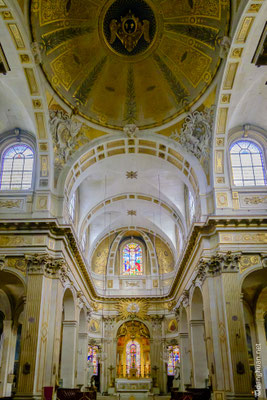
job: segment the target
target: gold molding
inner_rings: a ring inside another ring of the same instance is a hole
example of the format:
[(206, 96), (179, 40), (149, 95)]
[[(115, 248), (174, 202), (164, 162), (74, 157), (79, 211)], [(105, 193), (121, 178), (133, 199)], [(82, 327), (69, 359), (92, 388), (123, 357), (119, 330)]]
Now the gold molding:
[(227, 70), (226, 76), (224, 81), (223, 88), (225, 90), (231, 90), (233, 87), (234, 82), (237, 70), (239, 63), (237, 62), (233, 62), (235, 63), (229, 63)]
[(236, 39), (236, 43), (245, 43), (255, 18), (253, 17), (245, 17), (243, 22)]

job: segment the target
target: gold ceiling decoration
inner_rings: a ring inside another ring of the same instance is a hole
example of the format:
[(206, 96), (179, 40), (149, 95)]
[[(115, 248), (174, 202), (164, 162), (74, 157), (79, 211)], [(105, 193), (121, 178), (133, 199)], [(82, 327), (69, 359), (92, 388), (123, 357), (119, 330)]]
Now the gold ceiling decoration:
[(135, 300), (127, 299), (122, 299), (116, 306), (117, 312), (118, 310), (118, 315), (117, 319), (120, 320), (129, 319), (127, 318), (133, 319), (138, 318), (142, 320), (144, 320), (148, 318), (147, 313), (149, 307), (149, 303), (148, 300), (144, 299), (133, 299)]
[(230, 6), (230, 0), (98, 0), (31, 0), (31, 21), (33, 40), (40, 45), (43, 70), (49, 82), (57, 94), (76, 112), (92, 122), (109, 128), (120, 129), (129, 124), (135, 124), (140, 129), (144, 129), (159, 126), (173, 119), (191, 107), (207, 89), (214, 77), (220, 63), (220, 42), (228, 34)]

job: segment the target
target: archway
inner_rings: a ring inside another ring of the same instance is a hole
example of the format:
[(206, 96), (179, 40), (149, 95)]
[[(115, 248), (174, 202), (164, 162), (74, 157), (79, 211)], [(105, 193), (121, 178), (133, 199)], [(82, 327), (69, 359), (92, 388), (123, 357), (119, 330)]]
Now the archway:
[(193, 294), (191, 304), (191, 311), (190, 330), (191, 338), (192, 360), (193, 368), (192, 381), (193, 387), (198, 388), (203, 388), (207, 387), (208, 383), (208, 375), (207, 352), (205, 338), (204, 314), (202, 293), (198, 287), (196, 287)]
[(73, 388), (75, 384), (75, 377), (77, 338), (77, 322), (75, 318), (75, 305), (73, 295), (70, 289), (66, 289), (63, 299), (63, 308), (62, 331), (61, 363), (60, 374), (61, 386), (65, 388)]
[(16, 391), (17, 384), (20, 353), (20, 340), (22, 325), (22, 319), (18, 319), (24, 307), (23, 297), (25, 294), (24, 284), (19, 277), (12, 273), (7, 271), (0, 271), (0, 363), (1, 367), (0, 380), (0, 397), (8, 397)]
[(122, 324), (119, 328), (117, 334), (117, 378), (149, 378), (151, 370), (150, 353), (150, 334), (148, 329), (142, 322), (136, 321), (129, 321)]

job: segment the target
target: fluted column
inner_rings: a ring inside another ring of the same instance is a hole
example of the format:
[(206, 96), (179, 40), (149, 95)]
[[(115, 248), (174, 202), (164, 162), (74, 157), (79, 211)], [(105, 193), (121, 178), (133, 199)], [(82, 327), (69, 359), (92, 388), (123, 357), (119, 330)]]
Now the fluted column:
[[(42, 395), (43, 385), (50, 384), (53, 371), (52, 359), (49, 356), (48, 350), (51, 344), (54, 340), (54, 323), (57, 313), (51, 301), (53, 297), (53, 280), (57, 278), (58, 271), (62, 261), (55, 260), (46, 255), (27, 256), (28, 264), (27, 291), (25, 310), (25, 319), (22, 327), (21, 346), (20, 365), (18, 383), (18, 387), (16, 395), (17, 398), (34, 397), (39, 399)], [(46, 371), (49, 371), (50, 381), (45, 380)]]
[(204, 286), (202, 287), (205, 318), (206, 340), (208, 351), (208, 357), (209, 373), (215, 399), (221, 396), (223, 391), (226, 398), (233, 399), (245, 399), (252, 398), (251, 391), (251, 379), (248, 358), (245, 329), (243, 310), (241, 299), (238, 262), (239, 255), (230, 252), (221, 254), (218, 253), (214, 256), (200, 261), (198, 273), (198, 277)]

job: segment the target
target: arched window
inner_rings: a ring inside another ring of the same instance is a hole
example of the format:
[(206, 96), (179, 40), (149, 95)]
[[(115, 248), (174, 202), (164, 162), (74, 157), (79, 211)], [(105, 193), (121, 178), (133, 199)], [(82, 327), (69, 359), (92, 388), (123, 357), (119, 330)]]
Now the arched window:
[(71, 198), (69, 204), (69, 213), (72, 220), (73, 222), (74, 220), (75, 214), (76, 198), (76, 194), (74, 193)]
[(98, 374), (98, 346), (89, 346), (88, 349), (88, 363), (93, 366), (93, 375), (97, 376)]
[(175, 374), (175, 369), (176, 365), (180, 362), (180, 357), (179, 346), (169, 346), (168, 349), (168, 359), (167, 374), (170, 376), (174, 376)]
[(195, 213), (195, 203), (194, 198), (190, 190), (188, 192), (188, 198), (189, 214), (190, 224), (192, 223)]
[(256, 144), (251, 141), (247, 140), (240, 140), (234, 143), (233, 143), (230, 149), (230, 154), (234, 184), (237, 186), (261, 186), (266, 185), (266, 179), (263, 160), (263, 155), (261, 150)]
[(127, 376), (130, 372), (130, 369), (137, 369), (137, 374), (139, 377), (140, 373), (141, 360), (140, 349), (140, 344), (136, 341), (129, 341), (126, 346), (126, 368)]
[(34, 153), (31, 147), (25, 144), (20, 143), (12, 146), (5, 150), (2, 158), (1, 173), (0, 186), (1, 190), (26, 190), (31, 188), (32, 184), (32, 179), (34, 159)]
[(126, 244), (123, 248), (123, 275), (142, 275), (143, 273), (143, 260), (142, 249), (141, 247), (138, 243), (132, 242)]

